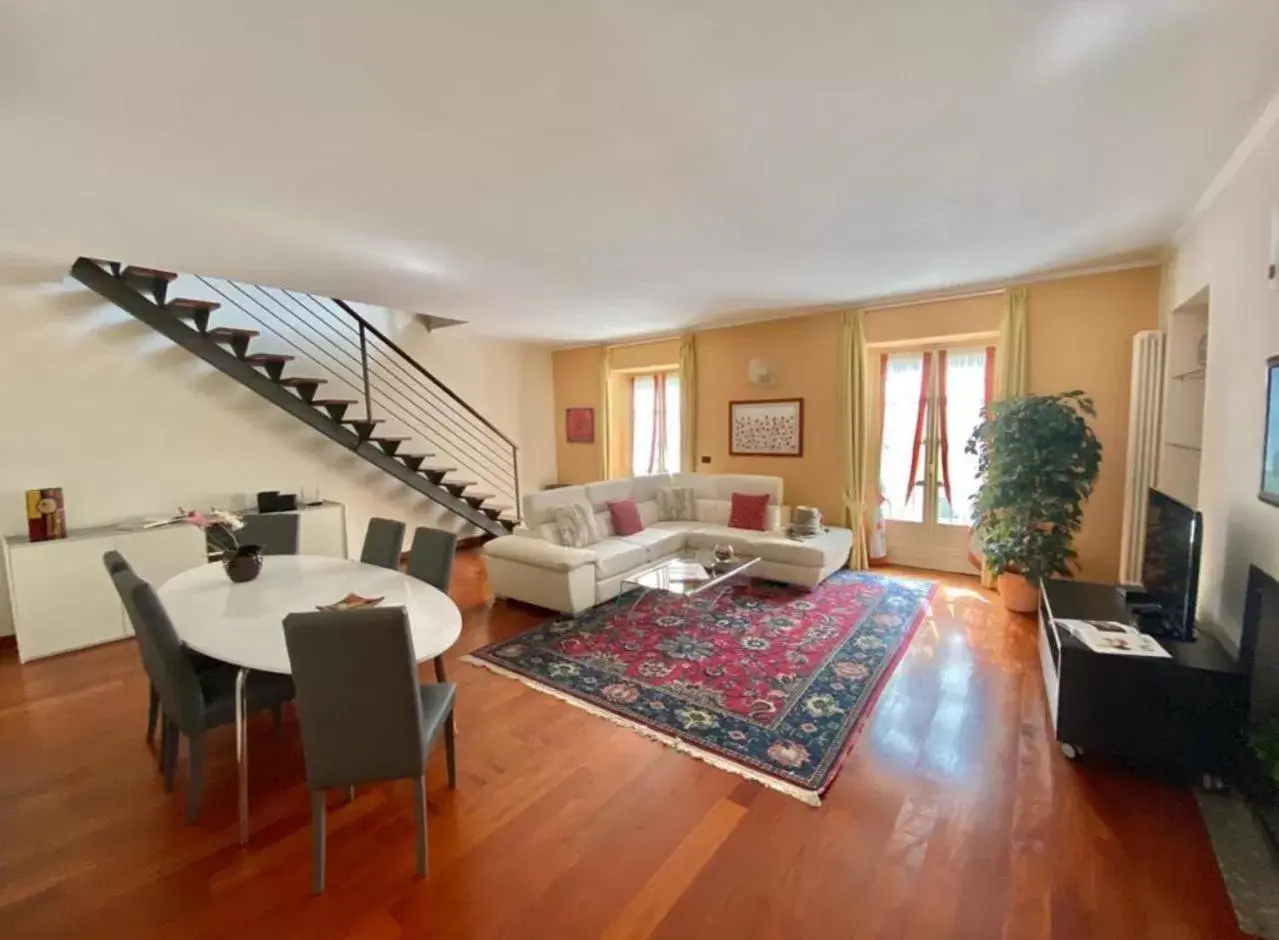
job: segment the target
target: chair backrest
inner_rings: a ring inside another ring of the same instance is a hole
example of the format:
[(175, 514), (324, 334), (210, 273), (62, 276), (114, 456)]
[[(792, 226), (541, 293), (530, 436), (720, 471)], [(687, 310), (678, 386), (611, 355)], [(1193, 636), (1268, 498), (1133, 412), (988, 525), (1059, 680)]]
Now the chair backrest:
[(295, 613), (284, 618), (284, 631), (296, 693), (296, 703), (303, 744), (308, 784), (313, 791), (359, 783), (422, 776), (426, 755), (423, 741), (420, 690), (408, 617), (402, 607), (333, 612)]
[(406, 527), (403, 522), (377, 517), (369, 519), (360, 560), (364, 564), (376, 565), (398, 571)]
[(243, 516), (244, 526), (237, 534), (240, 545), (258, 545), (264, 555), (297, 554), (299, 549), (299, 522), (300, 518), (298, 513), (250, 513)]
[(199, 681), (174, 627), (152, 586), (128, 567), (113, 573), (112, 579), (133, 625), (144, 667), (159, 696), (166, 717), (175, 721), (185, 733), (204, 730), (204, 700)]
[(415, 531), (406, 572), (447, 594), (449, 588), (458, 539), (455, 533), (427, 527), (419, 527)]
[(124, 570), (132, 570), (126, 559), (117, 551), (112, 550), (104, 553), (103, 557), (103, 561), (109, 576), (113, 576), (116, 572)]

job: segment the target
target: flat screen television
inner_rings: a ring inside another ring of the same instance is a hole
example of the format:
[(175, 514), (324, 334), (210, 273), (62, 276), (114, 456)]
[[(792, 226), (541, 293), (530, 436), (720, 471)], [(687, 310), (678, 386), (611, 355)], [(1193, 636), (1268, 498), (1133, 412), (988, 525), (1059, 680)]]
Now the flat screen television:
[(1148, 493), (1144, 551), (1141, 575), (1142, 587), (1151, 603), (1159, 604), (1163, 635), (1171, 638), (1193, 640), (1202, 539), (1202, 517), (1199, 512), (1152, 487)]

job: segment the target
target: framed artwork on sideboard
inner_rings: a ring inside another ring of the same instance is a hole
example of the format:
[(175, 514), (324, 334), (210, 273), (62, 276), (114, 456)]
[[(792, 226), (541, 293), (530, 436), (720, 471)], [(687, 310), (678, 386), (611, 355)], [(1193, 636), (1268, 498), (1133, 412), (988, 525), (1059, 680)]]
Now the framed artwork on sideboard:
[(730, 402), (730, 429), (729, 454), (735, 456), (772, 456), (801, 457), (803, 453), (803, 398), (797, 398)]

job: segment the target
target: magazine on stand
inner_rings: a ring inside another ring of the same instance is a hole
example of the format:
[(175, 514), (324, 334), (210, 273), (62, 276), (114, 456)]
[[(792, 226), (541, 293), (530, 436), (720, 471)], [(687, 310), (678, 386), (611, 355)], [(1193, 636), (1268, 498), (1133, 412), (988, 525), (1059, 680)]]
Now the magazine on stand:
[(1171, 658), (1169, 653), (1153, 638), (1126, 624), (1112, 621), (1062, 619), (1055, 622), (1066, 629), (1092, 651), (1103, 654), (1161, 658)]

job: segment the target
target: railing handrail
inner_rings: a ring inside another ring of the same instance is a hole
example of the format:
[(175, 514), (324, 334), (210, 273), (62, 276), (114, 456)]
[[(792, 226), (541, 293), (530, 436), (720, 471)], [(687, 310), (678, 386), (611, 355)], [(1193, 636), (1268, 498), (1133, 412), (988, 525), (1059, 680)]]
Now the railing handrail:
[(520, 446), (498, 428), (457, 393), (436, 377), (419, 362), (391, 340), (342, 300), (337, 298), (329, 298), (365, 328), (378, 338), (473, 416), (505, 441), (515, 451)]

